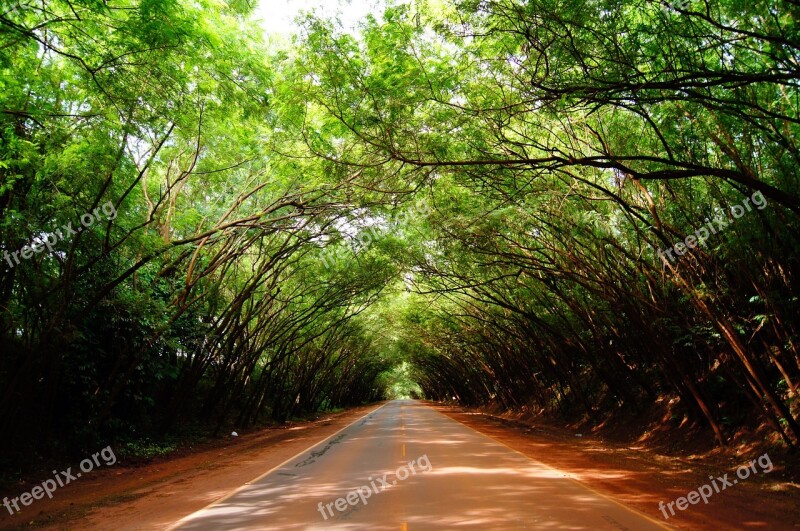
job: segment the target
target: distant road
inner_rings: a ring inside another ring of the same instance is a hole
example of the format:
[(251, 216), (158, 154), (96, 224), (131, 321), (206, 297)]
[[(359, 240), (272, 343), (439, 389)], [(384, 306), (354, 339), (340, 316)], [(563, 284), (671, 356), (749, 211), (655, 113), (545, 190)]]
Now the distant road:
[(187, 530), (340, 529), (402, 530), (433, 529), (578, 529), (638, 530), (665, 529), (662, 525), (597, 493), (567, 477), (563, 473), (535, 461), (417, 402), (408, 400), (390, 402), (313, 447), (213, 504), (177, 522), (171, 529)]

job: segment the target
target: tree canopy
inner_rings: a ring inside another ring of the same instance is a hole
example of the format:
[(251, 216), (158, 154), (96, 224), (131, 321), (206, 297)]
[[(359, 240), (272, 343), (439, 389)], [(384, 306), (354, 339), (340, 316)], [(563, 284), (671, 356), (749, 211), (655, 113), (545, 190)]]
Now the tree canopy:
[(639, 414), (657, 403), (675, 403), (675, 426), (685, 419), (705, 426), (722, 445), (738, 427), (758, 419), (777, 442), (800, 445), (798, 269), (800, 10), (796, 1), (698, 0), (676, 7), (654, 1), (452, 0), (395, 1), (349, 34), (334, 20), (305, 16), (292, 40), (266, 42), (247, 2), (160, 0), (33, 0), (0, 9), (0, 389), (0, 417), (7, 457), (78, 449), (111, 439), (128, 440), (199, 427), (214, 432), (392, 397), (420, 397), (600, 419), (626, 411)]

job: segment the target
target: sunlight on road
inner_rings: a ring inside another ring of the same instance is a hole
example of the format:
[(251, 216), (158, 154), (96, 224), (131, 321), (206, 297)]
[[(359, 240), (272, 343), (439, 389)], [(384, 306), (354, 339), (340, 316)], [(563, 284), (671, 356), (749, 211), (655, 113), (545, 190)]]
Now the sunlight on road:
[[(405, 525), (413, 529), (436, 529), (476, 525), (488, 529), (542, 528), (563, 529), (660, 529), (658, 523), (588, 489), (561, 472), (529, 458), (419, 403), (412, 401), (392, 401), (217, 503), (184, 519), (175, 529), (185, 530), (240, 529), (378, 529), (395, 530)], [(424, 462), (424, 469), (413, 466)]]

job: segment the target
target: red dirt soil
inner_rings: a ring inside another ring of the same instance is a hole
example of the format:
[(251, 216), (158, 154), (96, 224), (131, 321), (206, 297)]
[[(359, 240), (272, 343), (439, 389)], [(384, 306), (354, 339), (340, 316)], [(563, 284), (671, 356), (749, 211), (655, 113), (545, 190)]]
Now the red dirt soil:
[(757, 453), (745, 459), (717, 452), (680, 457), (657, 452), (644, 443), (627, 444), (609, 441), (604, 437), (557, 428), (538, 422), (531, 424), (480, 412), (471, 412), (455, 407), (429, 403), (431, 407), (521, 453), (562, 471), (594, 490), (642, 512), (670, 527), (697, 530), (742, 529), (800, 529), (800, 485), (796, 481), (797, 456), (781, 455), (772, 451), (768, 453), (774, 469), (766, 475), (759, 466), (754, 465), (759, 472), (708, 498), (708, 504), (689, 505), (684, 511), (675, 509), (675, 517), (666, 509), (669, 519), (665, 519), (658, 505), (661, 500), (666, 504), (710, 482), (709, 476), (716, 478), (727, 473), (729, 481), (735, 479), (737, 468), (764, 453)]
[[(694, 459), (665, 456), (641, 445), (627, 445), (602, 439), (598, 436), (577, 436), (571, 431), (537, 423), (533, 425), (452, 407), (429, 403), (435, 409), (509, 447), (568, 474), (590, 487), (671, 526), (684, 529), (800, 529), (800, 485), (787, 480), (795, 471), (786, 471), (786, 464), (772, 458), (775, 469), (769, 474), (759, 473), (710, 498), (708, 504), (694, 505), (665, 521), (657, 506), (659, 501), (670, 502), (710, 481), (707, 476), (735, 475), (735, 469), (745, 461), (717, 455)], [(126, 466), (120, 462), (108, 469), (99, 469), (58, 491), (52, 500), (36, 501), (22, 513), (12, 516), (3, 511), (0, 526), (10, 529), (41, 528), (46, 529), (161, 530), (184, 516), (202, 508), (331, 435), (378, 406), (368, 406), (326, 416), (316, 421), (297, 423), (285, 427), (264, 429), (176, 456), (158, 459), (142, 466)], [(19, 486), (19, 493), (30, 490), (36, 483)]]
[[(344, 412), (326, 415), (315, 421), (292, 423), (280, 427), (263, 429), (206, 445), (201, 448), (153, 460), (142, 466), (128, 466), (121, 460), (111, 467), (97, 469), (55, 492), (52, 499), (43, 498), (12, 517), (0, 504), (0, 529), (57, 529), (140, 530), (144, 529), (161, 530), (183, 517), (204, 507), (345, 427), (378, 406), (373, 405), (351, 409)], [(40, 483), (33, 481), (19, 486), (17, 493), (7, 492), (2, 496), (17, 496)]]

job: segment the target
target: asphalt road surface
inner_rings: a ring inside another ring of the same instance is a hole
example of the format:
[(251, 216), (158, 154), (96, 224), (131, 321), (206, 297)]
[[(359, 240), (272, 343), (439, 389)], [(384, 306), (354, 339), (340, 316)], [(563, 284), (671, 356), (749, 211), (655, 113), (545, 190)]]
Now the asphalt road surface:
[(382, 530), (459, 529), (583, 529), (636, 530), (665, 529), (661, 524), (587, 488), (557, 471), (463, 425), (420, 403), (410, 400), (389, 402), (332, 436), (211, 505), (177, 522), (171, 529), (187, 530), (302, 529), (365, 529)]

